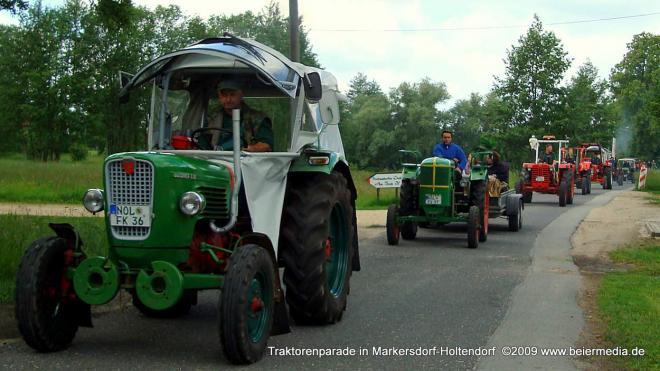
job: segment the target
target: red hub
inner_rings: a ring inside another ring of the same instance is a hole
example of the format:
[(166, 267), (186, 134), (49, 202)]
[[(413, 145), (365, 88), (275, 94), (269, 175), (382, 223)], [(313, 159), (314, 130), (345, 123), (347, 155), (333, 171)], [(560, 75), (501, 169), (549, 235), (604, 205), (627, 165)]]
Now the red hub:
[(255, 296), (256, 297), (253, 297), (251, 304), (251, 309), (253, 313), (256, 313), (260, 311), (264, 306), (264, 302), (260, 298)]
[(329, 261), (331, 256), (332, 250), (332, 246), (330, 238), (327, 238), (325, 242), (324, 251), (326, 260)]

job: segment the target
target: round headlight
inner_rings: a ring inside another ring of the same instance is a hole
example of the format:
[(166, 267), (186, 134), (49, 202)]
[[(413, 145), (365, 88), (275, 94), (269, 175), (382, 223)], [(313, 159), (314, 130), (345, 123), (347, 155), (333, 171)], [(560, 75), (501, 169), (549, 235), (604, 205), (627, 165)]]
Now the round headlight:
[(200, 194), (196, 192), (187, 192), (182, 195), (180, 202), (180, 209), (183, 214), (191, 216), (199, 214), (203, 210), (205, 206), (205, 201), (204, 197)]
[(86, 209), (91, 213), (95, 213), (103, 210), (103, 191), (99, 189), (89, 189), (84, 195), (83, 200), (83, 204)]

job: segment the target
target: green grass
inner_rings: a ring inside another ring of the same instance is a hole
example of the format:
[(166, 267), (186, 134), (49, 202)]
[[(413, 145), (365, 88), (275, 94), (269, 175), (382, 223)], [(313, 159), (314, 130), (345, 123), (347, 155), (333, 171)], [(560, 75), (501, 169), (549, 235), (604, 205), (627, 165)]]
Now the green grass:
[(104, 219), (99, 218), (46, 217), (7, 215), (0, 215), (0, 225), (4, 226), (0, 230), (0, 303), (13, 302), (16, 271), (20, 262), (23, 253), (30, 243), (38, 238), (56, 235), (48, 226), (48, 222), (69, 223), (74, 225), (79, 232), (84, 243), (83, 248), (88, 255), (106, 255), (107, 247)]
[(604, 276), (597, 300), (599, 308), (603, 316), (606, 327), (605, 334), (606, 339), (615, 346), (630, 349), (637, 347), (645, 349), (646, 356), (640, 357), (620, 357), (612, 358), (613, 362), (621, 368), (636, 370), (644, 370), (657, 369), (660, 364), (660, 244), (654, 241), (650, 241), (633, 248), (626, 248), (614, 251), (610, 255), (615, 262), (631, 264), (636, 268), (626, 272), (609, 273)]
[(79, 162), (73, 162), (67, 154), (58, 162), (45, 162), (27, 160), (16, 155), (12, 155), (0, 159), (0, 202), (45, 203), (72, 203), (79, 204), (85, 191), (90, 188), (99, 188), (102, 184), (102, 169), (103, 157), (96, 155), (90, 156), (87, 160)]
[[(19, 154), (7, 155), (0, 159), (0, 171), (3, 175), (0, 179), (0, 202), (43, 203), (61, 203), (80, 204), (83, 193), (88, 189), (102, 187), (102, 172), (103, 156), (89, 154), (89, 158), (81, 162), (72, 162), (67, 154), (58, 162), (50, 162), (46, 163), (27, 160)], [(397, 202), (398, 199), (396, 189), (380, 189), (380, 198), (377, 198), (377, 190), (369, 184), (367, 180), (375, 171), (352, 169), (352, 176), (358, 192), (357, 209), (386, 209), (389, 204)], [(513, 187), (518, 177), (518, 172), (511, 171), (509, 185)], [(397, 172), (401, 170), (381, 171), (382, 172)]]

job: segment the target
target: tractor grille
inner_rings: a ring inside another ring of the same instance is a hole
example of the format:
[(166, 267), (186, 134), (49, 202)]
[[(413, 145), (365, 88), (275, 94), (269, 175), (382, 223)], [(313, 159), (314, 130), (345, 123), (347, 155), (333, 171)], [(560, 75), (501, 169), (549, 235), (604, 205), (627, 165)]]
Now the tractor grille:
[[(154, 172), (152, 164), (146, 161), (140, 160), (135, 160), (134, 172), (130, 175), (125, 172), (122, 166), (122, 159), (107, 162), (106, 169), (106, 188), (108, 191), (108, 204), (127, 206), (148, 206), (153, 212), (153, 199), (152, 201)], [(111, 226), (113, 237), (128, 240), (143, 240), (147, 238), (150, 231), (150, 227), (130, 226)]]
[(537, 183), (545, 183), (550, 181), (550, 170), (549, 166), (533, 166), (532, 169), (531, 176), (531, 180), (534, 184), (538, 182), (536, 180), (538, 176), (543, 176), (545, 181)]
[(206, 187), (200, 187), (196, 190), (203, 195), (206, 201), (206, 206), (201, 215), (204, 217), (214, 219), (228, 219), (228, 203), (226, 190), (222, 188)]

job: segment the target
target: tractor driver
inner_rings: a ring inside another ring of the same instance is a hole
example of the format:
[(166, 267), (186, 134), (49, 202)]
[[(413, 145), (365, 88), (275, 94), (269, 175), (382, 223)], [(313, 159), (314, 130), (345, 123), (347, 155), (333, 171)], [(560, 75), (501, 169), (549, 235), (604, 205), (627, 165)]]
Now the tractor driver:
[(545, 152), (543, 157), (543, 161), (541, 162), (551, 165), (553, 164), (554, 158), (553, 149), (552, 144), (547, 144), (545, 148)]
[(452, 143), (453, 135), (452, 131), (444, 130), (442, 133), (442, 142), (435, 145), (432, 152), (433, 156), (440, 157), (447, 159), (453, 160), (458, 170), (464, 170), (467, 164), (467, 160), (464, 152), (461, 147), (457, 145)]
[[(222, 79), (216, 88), (219, 101), (222, 107), (221, 118), (216, 119), (214, 125), (209, 126), (225, 128), (232, 130), (232, 109), (241, 109), (241, 148), (249, 152), (269, 152), (273, 150), (274, 139), (271, 120), (266, 115), (247, 106), (243, 100), (244, 96), (240, 82), (230, 77)], [(215, 133), (213, 139), (213, 143), (217, 143), (217, 150), (233, 150), (233, 138), (229, 135), (222, 135)]]

